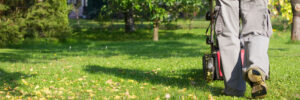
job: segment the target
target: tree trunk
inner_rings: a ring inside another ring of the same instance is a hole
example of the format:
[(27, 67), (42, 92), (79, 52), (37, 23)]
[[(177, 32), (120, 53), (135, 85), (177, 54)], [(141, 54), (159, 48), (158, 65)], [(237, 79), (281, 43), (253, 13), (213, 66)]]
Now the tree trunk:
[(135, 27), (135, 23), (133, 15), (133, 13), (134, 12), (130, 11), (128, 12), (127, 12), (123, 15), (125, 15), (125, 32), (127, 33), (134, 32), (136, 30)]
[(191, 30), (192, 28), (192, 19), (188, 19), (188, 29)]
[(294, 40), (300, 41), (300, 0), (293, 0), (291, 1), (293, 12), (293, 22), (292, 26), (293, 24), (292, 28), (291, 39)]
[(114, 19), (112, 17), (110, 25), (110, 29), (114, 29)]
[(159, 36), (158, 31), (159, 33), (159, 26), (160, 22), (159, 21), (155, 21), (153, 24), (154, 28), (153, 41), (158, 41), (159, 40)]
[(144, 20), (142, 18), (140, 21), (141, 26), (140, 24), (140, 28), (142, 29), (144, 28)]
[(79, 8), (76, 9), (76, 14), (77, 24), (79, 25), (80, 24), (79, 19)]

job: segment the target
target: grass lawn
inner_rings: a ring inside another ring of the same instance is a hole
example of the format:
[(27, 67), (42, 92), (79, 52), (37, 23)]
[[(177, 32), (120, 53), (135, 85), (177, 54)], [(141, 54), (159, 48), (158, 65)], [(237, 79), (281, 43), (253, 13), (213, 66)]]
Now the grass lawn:
[[(198, 20), (194, 22), (193, 29), (189, 30), (185, 27), (186, 26), (181, 20), (175, 30), (163, 28), (160, 31), (160, 42), (152, 42), (152, 32), (148, 22), (138, 27), (144, 27), (144, 30), (139, 30), (135, 33), (129, 34), (122, 33), (122, 23), (116, 22), (113, 26), (106, 24), (106, 26), (100, 28), (97, 22), (81, 20), (81, 26), (72, 25), (76, 27), (73, 38), (64, 43), (42, 40), (29, 40), (19, 45), (0, 49), (0, 99), (78, 99), (76, 100), (87, 99), (102, 100), (109, 99), (121, 99), (156, 100), (163, 99), (178, 100), (233, 99), (247, 99), (251, 98), (249, 84), (245, 96), (246, 97), (233, 97), (222, 95), (221, 92), (224, 86), (222, 81), (215, 81), (211, 83), (207, 83), (203, 80), (202, 57), (204, 54), (209, 52), (209, 47), (205, 43), (205, 39), (204, 32), (208, 22)], [(270, 100), (279, 99), (300, 99), (300, 43), (293, 43), (289, 41), (290, 32), (276, 30), (271, 39), (269, 54), (271, 67), (271, 79), (267, 81), (268, 87), (268, 94), (266, 98)]]

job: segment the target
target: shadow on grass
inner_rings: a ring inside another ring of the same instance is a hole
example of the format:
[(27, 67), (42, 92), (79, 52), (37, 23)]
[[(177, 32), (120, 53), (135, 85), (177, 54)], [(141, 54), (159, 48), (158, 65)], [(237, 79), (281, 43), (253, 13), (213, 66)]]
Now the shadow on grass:
[(203, 46), (195, 42), (191, 42), (191, 43), (183, 41), (162, 41), (158, 42), (146, 41), (129, 41), (107, 42), (102, 42), (88, 41), (86, 42), (64, 43), (44, 43), (40, 42), (26, 43), (12, 47), (10, 47), (17, 50), (13, 51), (5, 52), (0, 52), (0, 57), (6, 59), (1, 59), (0, 62), (11, 62), (40, 63), (45, 63), (52, 60), (58, 60), (67, 57), (87, 56), (94, 57), (101, 57), (124, 56), (128, 56), (129, 59), (140, 59), (157, 58), (180, 57), (199, 57), (204, 55), (208, 48), (207, 46)]
[[(132, 79), (142, 83), (143, 82), (148, 82), (152, 84), (160, 84), (168, 86), (176, 86), (180, 88), (192, 88), (199, 87), (204, 91), (208, 91), (217, 96), (221, 95), (222, 88), (218, 87), (212, 87), (207, 84), (203, 79), (203, 70), (201, 69), (197, 69), (183, 70), (183, 72), (180, 76), (179, 74), (180, 77), (168, 77), (168, 75), (160, 75), (159, 73), (157, 74), (150, 71), (145, 71), (133, 69), (115, 68), (111, 68), (95, 65), (86, 65), (88, 66), (84, 66), (84, 71), (94, 74), (103, 74), (101, 73), (107, 74), (126, 79)], [(191, 81), (190, 78), (193, 78), (194, 80), (195, 81)], [(167, 73), (176, 74), (173, 72), (169, 72)]]
[[(78, 40), (93, 40), (110, 41), (114, 41), (133, 40), (152, 40), (153, 36), (153, 32), (152, 29), (142, 28), (144, 29), (138, 29), (134, 32), (130, 33), (126, 33), (124, 32), (124, 28), (109, 28), (93, 27), (89, 27), (79, 26), (73, 29), (75, 33), (74, 33), (73, 37)], [(187, 39), (201, 39), (205, 37), (206, 36), (198, 34), (192, 33), (187, 33), (184, 31), (191, 31), (189, 30), (181, 30), (177, 32), (176, 32), (173, 30), (162, 30), (158, 33), (160, 34), (160, 39), (167, 40)], [(204, 34), (204, 29), (203, 32)]]
[[(74, 31), (73, 37), (77, 39), (92, 40), (110, 41), (131, 40), (152, 40), (153, 32), (153, 25), (149, 22), (145, 22), (144, 24), (136, 23), (136, 32), (129, 33), (125, 33), (123, 19), (121, 22), (120, 20), (116, 21), (112, 24), (109, 22), (105, 22), (102, 24), (96, 21), (92, 20), (80, 20), (80, 24), (78, 25), (75, 20), (70, 20), (70, 24)], [(184, 39), (182, 38), (191, 39), (199, 39), (203, 37), (202, 35), (196, 34), (185, 34), (184, 30), (185, 31), (191, 31), (182, 27), (187, 27), (187, 24), (183, 22), (179, 21), (181, 22), (177, 24), (173, 23), (166, 24), (168, 23), (164, 23), (160, 28), (159, 35), (160, 33), (160, 39)], [(191, 29), (203, 29), (203, 34), (209, 23), (206, 21), (199, 21), (194, 25), (198, 27), (194, 27)], [(176, 30), (180, 30), (176, 32), (175, 33)]]
[[(132, 33), (124, 33), (123, 26), (122, 22), (117, 22), (111, 26), (106, 26), (108, 27), (101, 26), (98, 22), (94, 21), (81, 20), (80, 25), (76, 25), (76, 19), (70, 22), (73, 28), (75, 33), (73, 35), (74, 39), (69, 40), (64, 43), (60, 43), (57, 41), (36, 41), (34, 40), (10, 47), (11, 49), (15, 49), (19, 51), (4, 52), (0, 52), (0, 58), (0, 62), (15, 62), (38, 63), (45, 63), (51, 60), (58, 60), (65, 57), (80, 56), (87, 56), (108, 57), (120, 55), (127, 55), (131, 58), (156, 58), (179, 57), (191, 57), (202, 56), (207, 46), (202, 46), (198, 44), (205, 44), (205, 36), (201, 34), (187, 33), (183, 30), (178, 31), (166, 30), (161, 30), (159, 34), (162, 41), (158, 42), (152, 42), (152, 25), (148, 22), (142, 25), (143, 28), (136, 31)], [(194, 40), (199, 40), (199, 43), (190, 43), (175, 41), (179, 39)], [(111, 41), (109, 42), (103, 42), (105, 41)], [(95, 42), (100, 41), (102, 42)]]
[(290, 40), (285, 44), (294, 45), (300, 45), (300, 40)]
[[(50, 60), (56, 60), (59, 58), (52, 55), (56, 53), (50, 53), (52, 52), (56, 52), (55, 50), (53, 51), (45, 50), (41, 48), (37, 49), (32, 48), (32, 49), (19, 48), (17, 51), (3, 52), (0, 53), (0, 62), (6, 62), (15, 63), (20, 62), (27, 63), (31, 63), (35, 64), (40, 63), (45, 63)], [(12, 48), (15, 49), (17, 48)]]
[(290, 49), (288, 48), (269, 48), (270, 51), (288, 51)]
[[(77, 23), (77, 20), (69, 20), (70, 22), (70, 26), (74, 28), (75, 29), (79, 28), (77, 27), (80, 26), (86, 28), (96, 28), (102, 30), (109, 29), (107, 30), (124, 29), (125, 25), (123, 20), (114, 20), (113, 22), (109, 21), (104, 22), (100, 23), (99, 21), (93, 20), (84, 20), (82, 19), (78, 21), (80, 22), (79, 26)], [(165, 30), (172, 30), (185, 29), (187, 30), (189, 26), (186, 21), (182, 20), (178, 21), (172, 22), (165, 22), (161, 23), (160, 29)], [(209, 25), (209, 21), (203, 20), (194, 20), (192, 23), (192, 28), (190, 29), (206, 29)], [(152, 22), (146, 21), (138, 21), (136, 22), (135, 23), (135, 28), (139, 30), (140, 29), (152, 30), (153, 28), (153, 24), (150, 23)]]
[(16, 53), (0, 53), (0, 59), (1, 57), (0, 62), (26, 62), (27, 60), (28, 55), (19, 55), (21, 54), (14, 52)]
[(18, 72), (13, 72), (11, 73), (6, 71), (2, 69), (0, 69), (0, 90), (4, 95), (9, 93), (10, 95), (14, 95), (18, 96), (22, 95), (22, 92), (17, 90), (16, 91), (16, 87), (20, 86), (22, 85), (18, 83), (18, 80), (23, 79), (27, 79), (25, 78), (36, 76), (34, 75), (28, 75)]

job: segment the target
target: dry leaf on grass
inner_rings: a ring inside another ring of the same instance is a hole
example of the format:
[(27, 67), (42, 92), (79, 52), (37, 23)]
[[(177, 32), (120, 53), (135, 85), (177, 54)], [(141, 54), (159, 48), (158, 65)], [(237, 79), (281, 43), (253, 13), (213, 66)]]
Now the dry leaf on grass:
[(210, 93), (208, 96), (208, 100), (214, 100), (212, 95)]
[(24, 79), (22, 79), (23, 84), (25, 85), (29, 85), (27, 81)]

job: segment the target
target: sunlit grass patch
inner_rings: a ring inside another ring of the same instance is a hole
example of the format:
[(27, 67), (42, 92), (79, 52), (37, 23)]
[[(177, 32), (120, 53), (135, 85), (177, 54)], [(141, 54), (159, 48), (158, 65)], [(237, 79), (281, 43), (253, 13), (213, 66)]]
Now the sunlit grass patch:
[[(106, 99), (128, 99), (147, 100), (162, 99), (179, 100), (234, 99), (247, 99), (251, 98), (249, 85), (244, 97), (232, 97), (223, 95), (222, 92), (224, 86), (222, 81), (215, 81), (211, 83), (207, 83), (203, 80), (202, 57), (204, 54), (209, 52), (209, 47), (205, 44), (204, 27), (197, 25), (202, 25), (206, 21), (196, 21), (194, 28), (190, 30), (184, 28), (172, 30), (161, 29), (160, 34), (160, 42), (152, 42), (151, 37), (152, 35), (151, 30), (143, 29), (132, 35), (124, 35), (121, 30), (114, 31), (111, 36), (101, 35), (101, 31), (93, 30), (98, 34), (90, 33), (89, 27), (76, 34), (80, 38), (83, 33), (91, 34), (91, 37), (84, 38), (77, 40), (75, 35), (74, 40), (62, 43), (58, 42), (39, 40), (34, 40), (30, 41), (4, 49), (0, 49), (0, 99), (77, 99), (93, 99), (97, 100)], [(271, 79), (267, 81), (269, 91), (266, 99), (298, 99), (300, 90), (299, 69), (300, 61), (300, 43), (289, 43), (289, 32), (277, 30), (271, 38), (269, 53), (271, 70)], [(96, 22), (86, 22), (88, 24), (93, 27)], [(179, 26), (185, 23), (179, 22)], [(121, 37), (115, 41), (115, 37)]]

